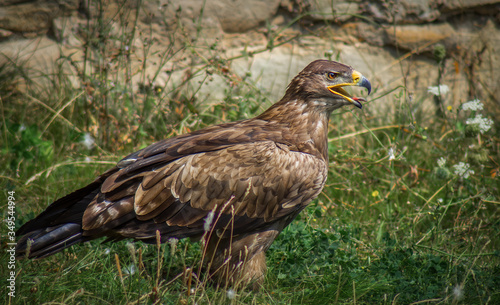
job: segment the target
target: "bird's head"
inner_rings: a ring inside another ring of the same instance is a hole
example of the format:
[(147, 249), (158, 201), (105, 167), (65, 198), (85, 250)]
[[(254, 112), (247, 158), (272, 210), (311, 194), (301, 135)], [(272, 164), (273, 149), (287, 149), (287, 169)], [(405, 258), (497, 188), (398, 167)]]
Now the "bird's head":
[(352, 104), (359, 108), (363, 108), (361, 102), (366, 101), (363, 98), (350, 95), (343, 87), (350, 86), (360, 86), (366, 88), (369, 94), (371, 90), (371, 84), (362, 74), (356, 71), (351, 67), (334, 61), (324, 60), (316, 60), (311, 63), (300, 72), (292, 81), (288, 87), (285, 97), (292, 99), (297, 98), (304, 100), (311, 100), (320, 104), (324, 104), (328, 111), (331, 111), (346, 105)]

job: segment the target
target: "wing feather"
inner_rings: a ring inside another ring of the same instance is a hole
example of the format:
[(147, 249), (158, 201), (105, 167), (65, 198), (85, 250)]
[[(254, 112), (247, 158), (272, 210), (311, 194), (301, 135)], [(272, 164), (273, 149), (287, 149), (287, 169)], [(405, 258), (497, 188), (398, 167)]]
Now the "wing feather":
[[(195, 133), (189, 136), (174, 138), (170, 141), (159, 142), (143, 150), (130, 155), (119, 163), (120, 169), (103, 182), (99, 199), (91, 203), (85, 212), (83, 228), (94, 231), (114, 223), (121, 224), (117, 219), (130, 219), (131, 215), (139, 221), (151, 221), (166, 224), (162, 232), (182, 232), (183, 236), (203, 233), (203, 219), (213, 210), (220, 215), (220, 222), (232, 220), (236, 231), (243, 231), (263, 226), (288, 215), (295, 215), (319, 193), (326, 178), (326, 162), (314, 155), (291, 150), (284, 144), (277, 144), (273, 141), (257, 141), (245, 143), (227, 144), (231, 140), (238, 141), (249, 136), (243, 130), (217, 131), (201, 142), (196, 138), (204, 135)], [(136, 231), (129, 225), (114, 229), (116, 234), (129, 234)], [(151, 224), (144, 227), (151, 228)], [(146, 234), (150, 238), (151, 232)]]
[[(156, 222), (160, 222), (161, 217), (162, 213), (166, 210), (173, 204), (177, 202), (178, 200), (170, 194), (169, 195), (164, 201), (157, 205), (157, 208), (150, 211), (150, 213), (142, 215), (137, 214), (137, 218), (140, 220), (146, 220), (155, 219)], [(166, 192), (164, 193), (168, 193), (170, 192)]]
[[(172, 194), (169, 189), (163, 188), (161, 184), (157, 185), (161, 190), (156, 196), (149, 201), (143, 201), (144, 204), (141, 205), (135, 204), (135, 213), (142, 219), (149, 219), (158, 215), (162, 211), (166, 208), (174, 201), (177, 199)], [(146, 197), (141, 200), (147, 199)]]
[(82, 223), (82, 228), (85, 230), (91, 230), (96, 229), (103, 226), (108, 223), (116, 219), (120, 219), (133, 211), (134, 203), (133, 196), (126, 197), (121, 199), (117, 201), (111, 202), (99, 196), (94, 199), (94, 200), (85, 211), (83, 216)]
[(144, 180), (143, 178), (142, 184), (146, 189), (152, 187), (152, 186), (157, 184), (161, 181), (167, 177), (171, 176), (173, 172), (177, 171), (183, 164), (179, 162), (172, 162), (156, 170), (150, 172), (144, 175)]
[(114, 188), (112, 191), (108, 192), (103, 192), (101, 189), (101, 193), (105, 195), (107, 200), (112, 202), (117, 201), (125, 197), (132, 196), (134, 196), (141, 181), (141, 177), (135, 177), (135, 179), (131, 179), (129, 180), (125, 183), (121, 184), (119, 188)]
[(157, 205), (163, 201), (157, 202), (156, 204), (152, 201), (155, 198), (166, 189), (162, 183), (158, 183), (146, 189), (142, 183), (137, 190), (135, 196), (135, 201), (136, 213), (140, 215), (141, 214), (146, 214)]

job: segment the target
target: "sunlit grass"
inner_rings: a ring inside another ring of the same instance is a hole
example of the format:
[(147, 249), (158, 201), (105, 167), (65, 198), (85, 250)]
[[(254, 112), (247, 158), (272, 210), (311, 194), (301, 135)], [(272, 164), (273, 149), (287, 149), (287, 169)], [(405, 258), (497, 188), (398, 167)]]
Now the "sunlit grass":
[[(386, 92), (374, 91), (363, 111), (346, 108), (331, 117), (329, 149), (330, 172), (324, 192), (279, 237), (268, 252), (268, 273), (262, 290), (258, 293), (214, 287), (199, 270), (204, 248), (199, 243), (186, 240), (159, 245), (90, 242), (38, 261), (21, 260), (17, 262), (17, 298), (9, 300), (14, 304), (69, 303), (138, 304), (354, 304), (500, 304), (500, 280), (499, 247), (500, 226), (499, 203), (500, 143), (498, 122), (480, 121), (476, 118), (488, 119), (488, 111), (476, 108), (444, 109), (440, 115), (419, 112), (407, 103), (407, 91), (401, 87)], [(250, 79), (241, 78), (229, 72), (231, 61), (218, 56), (217, 45), (202, 46), (210, 56), (199, 61), (185, 80), (173, 85), (158, 86), (144, 75), (134, 84), (131, 77), (117, 78), (131, 72), (127, 46), (138, 33), (130, 32), (111, 39), (90, 41), (83, 66), (94, 66), (87, 75), (80, 70), (81, 87), (74, 89), (61, 73), (52, 86), (43, 90), (29, 82), (25, 90), (17, 90), (15, 69), (0, 67), (1, 131), (1, 183), (4, 191), (15, 190), (18, 226), (32, 218), (56, 199), (88, 183), (127, 154), (159, 140), (214, 124), (252, 117), (262, 111), (262, 105), (269, 103), (265, 92), (256, 88)], [(197, 98), (198, 87), (187, 84), (194, 78), (209, 81), (214, 72), (228, 83), (225, 100), (209, 106)], [(161, 57), (180, 71), (186, 67), (181, 59), (190, 58), (192, 46), (167, 49)], [(390, 113), (379, 113), (369, 109), (382, 102), (394, 104)], [(106, 24), (95, 23), (88, 31), (112, 34)], [(5, 271), (6, 255), (2, 252), (0, 266)], [(109, 71), (106, 59), (119, 63)], [(145, 46), (144, 57), (152, 56)], [(420, 100), (435, 98), (431, 93)], [(1, 212), (4, 220), (6, 210), (3, 204)]]

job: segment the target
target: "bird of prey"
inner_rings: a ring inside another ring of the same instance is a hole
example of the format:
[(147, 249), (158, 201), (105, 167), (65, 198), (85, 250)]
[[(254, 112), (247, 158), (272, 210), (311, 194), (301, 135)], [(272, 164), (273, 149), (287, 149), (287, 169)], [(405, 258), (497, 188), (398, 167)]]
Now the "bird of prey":
[(258, 289), (262, 283), (266, 270), (265, 253), (279, 233), (322, 191), (327, 177), (328, 157), (327, 137), (329, 116), (335, 110), (345, 105), (353, 105), (361, 109), (363, 98), (351, 96), (342, 87), (359, 86), (371, 90), (370, 82), (361, 74), (349, 66), (334, 61), (316, 60), (303, 69), (290, 83), (283, 98), (255, 118), (217, 125), (157, 142), (124, 158), (88, 185), (54, 202), (38, 216), (21, 227), (16, 235), (21, 237), (16, 247), (17, 257), (40, 258), (54, 254), (74, 244), (104, 237), (110, 240), (133, 239), (148, 243), (165, 242), (172, 238), (204, 238), (206, 247), (205, 264), (211, 277), (223, 284), (248, 286)]

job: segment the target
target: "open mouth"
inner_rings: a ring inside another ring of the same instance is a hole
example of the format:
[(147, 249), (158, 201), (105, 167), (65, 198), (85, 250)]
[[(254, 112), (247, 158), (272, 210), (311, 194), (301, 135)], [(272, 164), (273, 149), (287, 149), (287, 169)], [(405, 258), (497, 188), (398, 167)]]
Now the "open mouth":
[(361, 102), (366, 102), (366, 99), (360, 97), (356, 97), (351, 95), (341, 87), (348, 86), (360, 86), (366, 88), (369, 95), (371, 91), (371, 85), (369, 81), (357, 71), (353, 71), (352, 75), (353, 77), (353, 83), (343, 83), (335, 85), (329, 86), (327, 87), (332, 93), (340, 96), (351, 103), (357, 107), (361, 109), (362, 107)]
[(366, 102), (366, 99), (361, 97), (356, 97), (351, 95), (340, 86), (342, 86), (346, 84), (341, 84), (343, 85), (329, 86), (328, 88), (331, 92), (342, 97), (357, 107), (361, 109), (362, 107), (361, 101), (362, 102)]

